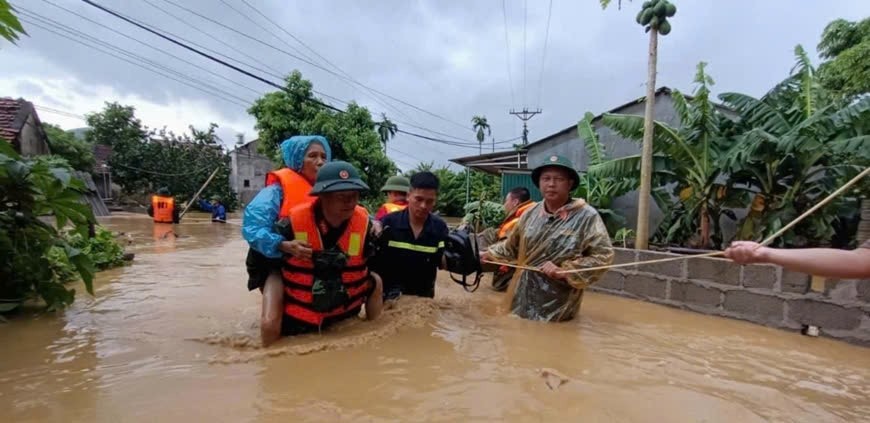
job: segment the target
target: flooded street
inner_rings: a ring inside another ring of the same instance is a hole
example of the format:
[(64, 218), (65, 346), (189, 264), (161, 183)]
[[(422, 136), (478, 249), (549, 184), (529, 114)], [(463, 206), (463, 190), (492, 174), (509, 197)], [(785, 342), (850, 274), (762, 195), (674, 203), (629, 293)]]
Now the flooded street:
[[(0, 405), (6, 422), (67, 421), (129, 422), (148, 421), (522, 421), (647, 422), (870, 422), (870, 349), (595, 293), (586, 294), (579, 319), (563, 324), (532, 323), (504, 315), (503, 296), (483, 288), (470, 295), (442, 274), (434, 301), (405, 297), (376, 322), (351, 321), (319, 334), (284, 340), (266, 349), (258, 347), (259, 292), (246, 292), (245, 244), (236, 225), (210, 224), (204, 215), (192, 217), (174, 229), (181, 237), (163, 237), (146, 216), (120, 215), (102, 221), (110, 229), (127, 233), (136, 257), (132, 265), (99, 274), (93, 298), (79, 288), (75, 305), (56, 316), (25, 313), (0, 328)], [(566, 378), (550, 385), (541, 372), (548, 370)]]

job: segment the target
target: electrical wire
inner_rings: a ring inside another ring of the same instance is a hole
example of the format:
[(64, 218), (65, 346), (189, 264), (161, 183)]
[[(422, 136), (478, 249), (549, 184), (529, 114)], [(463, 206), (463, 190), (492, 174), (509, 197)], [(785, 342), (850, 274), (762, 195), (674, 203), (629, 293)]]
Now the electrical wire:
[(540, 109), (543, 86), (545, 66), (545, 62), (548, 43), (549, 31), (551, 19), (552, 12), (553, 0), (550, 0), (549, 3), (547, 21), (545, 33), (545, 39), (542, 54), (541, 66), (538, 87), (538, 94), (537, 105)]

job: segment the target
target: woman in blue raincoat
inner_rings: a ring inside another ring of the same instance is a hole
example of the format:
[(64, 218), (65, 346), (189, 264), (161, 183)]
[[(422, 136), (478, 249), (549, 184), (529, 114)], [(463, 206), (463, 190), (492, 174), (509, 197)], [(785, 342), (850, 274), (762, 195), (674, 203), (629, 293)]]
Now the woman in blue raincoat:
[(290, 253), (291, 244), (277, 232), (275, 225), (282, 211), (286, 211), (291, 207), (313, 199), (309, 194), (319, 169), (333, 157), (327, 139), (322, 136), (293, 136), (280, 145), (286, 167), (269, 173), (266, 178), (266, 187), (257, 194), (244, 210), (242, 232), (243, 238), (248, 242), (250, 247), (246, 261), (249, 277), (248, 290), (260, 289), (264, 296), (261, 320), (261, 336), (265, 345), (280, 337), (280, 329), (283, 312), (283, 284), (281, 276), (282, 256), (286, 253)]

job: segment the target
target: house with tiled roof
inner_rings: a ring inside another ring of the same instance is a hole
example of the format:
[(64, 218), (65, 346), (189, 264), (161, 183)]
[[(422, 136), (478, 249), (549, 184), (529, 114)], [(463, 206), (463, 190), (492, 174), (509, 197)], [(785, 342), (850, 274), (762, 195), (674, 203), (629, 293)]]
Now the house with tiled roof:
[[(32, 103), (20, 98), (16, 99), (0, 97), (0, 142), (9, 142), (16, 151), (23, 156), (35, 156), (51, 154), (50, 143), (37, 114), (36, 109)], [(110, 212), (103, 201), (90, 172), (73, 171), (73, 176), (85, 182), (86, 191), (82, 193), (82, 201), (90, 206), (95, 216), (107, 216)]]
[(16, 151), (25, 156), (32, 156), (50, 154), (50, 150), (48, 140), (33, 104), (23, 99), (0, 98), (0, 139), (10, 143)]

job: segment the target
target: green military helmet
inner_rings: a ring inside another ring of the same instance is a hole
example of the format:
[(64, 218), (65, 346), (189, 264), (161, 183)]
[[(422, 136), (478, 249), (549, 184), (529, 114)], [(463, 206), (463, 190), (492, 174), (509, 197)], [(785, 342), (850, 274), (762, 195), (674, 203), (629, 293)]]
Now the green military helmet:
[(568, 172), (573, 181), (571, 189), (573, 191), (579, 184), (580, 177), (573, 164), (568, 158), (558, 155), (551, 155), (543, 162), (536, 167), (532, 172), (532, 179), (536, 187), (540, 188), (539, 180), (542, 172), (547, 168), (556, 167), (568, 170)]
[(214, 195), (211, 197), (211, 201), (221, 202), (222, 201), (222, 197), (218, 195)]
[(333, 161), (323, 165), (318, 171), (315, 183), (309, 195), (318, 195), (331, 192), (350, 191), (368, 191), (369, 187), (361, 180), (358, 172), (352, 164), (342, 161)]
[(164, 196), (171, 196), (171, 194), (170, 190), (166, 187), (160, 187), (157, 191), (157, 195)]
[(410, 189), (410, 183), (409, 179), (403, 176), (398, 175), (390, 177), (387, 181), (385, 185), (381, 188), (381, 192), (399, 192), (408, 193)]

